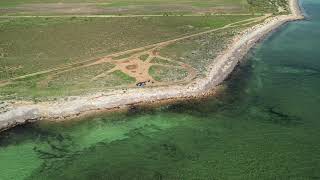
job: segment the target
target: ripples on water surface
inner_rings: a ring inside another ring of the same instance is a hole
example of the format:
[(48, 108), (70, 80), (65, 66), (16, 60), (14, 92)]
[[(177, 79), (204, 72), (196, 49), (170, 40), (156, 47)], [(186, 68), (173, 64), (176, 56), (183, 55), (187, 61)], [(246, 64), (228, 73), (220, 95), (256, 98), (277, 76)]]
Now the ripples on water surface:
[(0, 135), (0, 179), (122, 179), (126, 180), (131, 179), (320, 179), (320, 48), (320, 0), (303, 0), (303, 4), (311, 20), (290, 23), (268, 38), (249, 55), (246, 64), (242, 64), (226, 84), (228, 88), (220, 95), (206, 100), (181, 103), (151, 110), (139, 110), (133, 112), (96, 117), (86, 121), (68, 123), (34, 124), (15, 128)]

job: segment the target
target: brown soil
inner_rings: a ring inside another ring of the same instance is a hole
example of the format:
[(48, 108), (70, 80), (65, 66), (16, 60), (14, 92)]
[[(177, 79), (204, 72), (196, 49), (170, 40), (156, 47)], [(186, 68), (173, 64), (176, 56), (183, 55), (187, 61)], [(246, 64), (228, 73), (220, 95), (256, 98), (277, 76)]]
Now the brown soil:
[(135, 63), (134, 65), (130, 65), (126, 66), (126, 69), (130, 70), (137, 69), (137, 65)]

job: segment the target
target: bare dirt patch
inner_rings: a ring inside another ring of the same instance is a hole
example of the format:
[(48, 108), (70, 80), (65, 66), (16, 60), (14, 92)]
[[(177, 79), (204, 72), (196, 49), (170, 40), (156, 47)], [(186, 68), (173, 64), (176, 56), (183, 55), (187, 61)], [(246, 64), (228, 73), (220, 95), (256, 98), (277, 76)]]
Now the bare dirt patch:
[[(129, 70), (137, 69), (137, 65), (135, 63), (134, 65), (129, 65), (125, 67)], [(132, 72), (133, 72), (133, 71), (132, 70)]]

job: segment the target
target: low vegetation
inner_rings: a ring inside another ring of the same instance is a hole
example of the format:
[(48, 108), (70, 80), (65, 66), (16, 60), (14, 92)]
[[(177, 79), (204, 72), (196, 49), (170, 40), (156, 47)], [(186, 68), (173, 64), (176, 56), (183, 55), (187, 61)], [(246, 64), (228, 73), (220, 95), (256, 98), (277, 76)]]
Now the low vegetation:
[(148, 59), (149, 55), (150, 54), (144, 54), (140, 56), (139, 59), (143, 61), (146, 61)]
[(289, 12), (288, 1), (289, 0), (247, 0), (250, 8), (251, 13), (252, 12), (260, 12), (267, 13), (282, 14), (286, 14)]
[(176, 62), (171, 61), (161, 58), (156, 57), (154, 58), (149, 62), (153, 63), (165, 65), (179, 66), (180, 65)]
[(0, 19), (0, 80), (2, 80), (57, 67), (67, 64), (80, 62), (96, 58), (113, 53), (127, 50), (171, 39), (187, 34), (196, 32), (210, 28), (216, 28), (221, 27), (229, 23), (241, 20), (247, 18), (247, 16), (225, 16), (213, 17), (155, 17), (141, 18), (143, 17), (118, 19), (112, 18), (41, 18)]
[(109, 14), (116, 15), (139, 14), (148, 14), (171, 15), (178, 15), (191, 14), (195, 12), (200, 13), (248, 13), (248, 4), (246, 0), (147, 0), (75, 0), (1, 0), (0, 7), (3, 14), (10, 15), (41, 15), (64, 14)]
[[(132, 87), (145, 79), (150, 81), (154, 87), (158, 84), (179, 82), (187, 83), (196, 76), (201, 78), (208, 71), (207, 67), (237, 33), (243, 29), (257, 23), (254, 19), (261, 17), (261, 13), (288, 13), (287, 0), (196, 0), (176, 0), (153, 0), (149, 1), (141, 0), (49, 0), (40, 1), (36, 0), (2, 0), (0, 4), (0, 11), (2, 15), (18, 15), (22, 17), (0, 17), (0, 99), (35, 99), (50, 98), (96, 92), (115, 88)], [(91, 12), (82, 11), (72, 16), (64, 16), (65, 12), (59, 12), (61, 8), (67, 11), (69, 7), (75, 9), (87, 9)], [(88, 17), (87, 14), (113, 14), (117, 17)], [(52, 17), (27, 17), (22, 15), (57, 15)], [(234, 24), (234, 26), (211, 32), (211, 30), (222, 28), (230, 24)], [(139, 14), (143, 16), (130, 16), (130, 14)], [(116, 9), (127, 9), (123, 11), (113, 11)], [(196, 33), (209, 32), (194, 36)], [(26, 6), (30, 11), (25, 11)], [(48, 9), (45, 13), (43, 8)]]
[(149, 74), (156, 80), (160, 82), (172, 82), (181, 80), (188, 76), (188, 72), (186, 70), (179, 67), (163, 66), (157, 65), (153, 65), (149, 70)]
[(221, 31), (207, 34), (184, 40), (170, 45), (164, 48), (160, 51), (160, 55), (164, 57), (170, 58), (176, 61), (179, 61), (190, 65), (197, 70), (199, 75), (204, 75), (207, 71), (207, 67), (217, 55), (220, 52), (226, 47), (228, 41), (238, 33), (233, 29), (229, 29), (227, 30)]
[(111, 75), (113, 75), (119, 78), (120, 81), (119, 81), (117, 85), (127, 84), (134, 83), (136, 81), (135, 78), (131, 77), (128, 75), (119, 70), (114, 71)]

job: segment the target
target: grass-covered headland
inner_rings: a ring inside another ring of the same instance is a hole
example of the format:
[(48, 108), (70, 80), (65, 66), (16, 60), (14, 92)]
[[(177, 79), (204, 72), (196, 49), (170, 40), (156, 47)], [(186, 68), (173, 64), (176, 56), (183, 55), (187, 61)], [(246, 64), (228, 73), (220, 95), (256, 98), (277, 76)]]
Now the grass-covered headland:
[[(272, 14), (288, 13), (287, 0), (211, 0), (188, 1), (156, 0), (149, 1), (113, 0), (98, 1), (92, 0), (66, 0), (62, 1), (48, 0), (43, 1), (31, 0), (2, 0), (0, 4), (0, 51), (0, 99), (35, 99), (39, 100), (70, 95), (77, 95), (118, 88), (136, 87), (136, 83), (143, 82), (148, 86), (154, 86), (178, 83), (188, 83), (195, 78), (202, 77), (206, 74), (206, 68), (212, 61), (226, 46), (229, 41), (242, 30), (262, 21), (263, 14), (274, 13)], [(70, 15), (69, 7), (80, 10), (79, 12), (75, 11)], [(93, 15), (114, 15), (116, 16), (89, 16)], [(49, 9), (42, 12), (42, 8)]]

